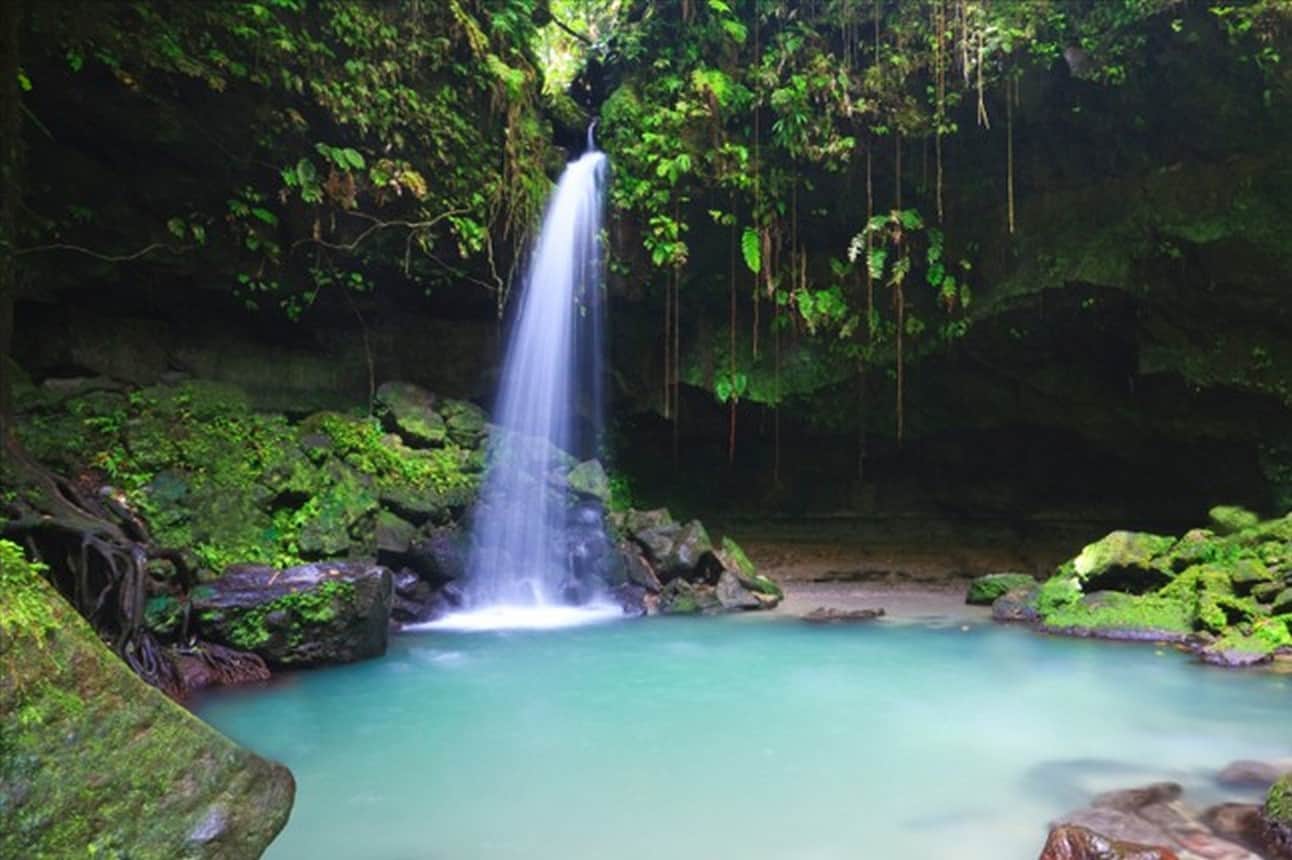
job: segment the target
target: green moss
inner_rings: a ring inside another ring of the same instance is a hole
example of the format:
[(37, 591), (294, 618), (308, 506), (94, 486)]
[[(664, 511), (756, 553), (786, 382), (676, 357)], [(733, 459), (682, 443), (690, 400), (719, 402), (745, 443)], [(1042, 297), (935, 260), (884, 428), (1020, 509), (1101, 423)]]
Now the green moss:
[(38, 586), (46, 569), (43, 564), (27, 559), (21, 547), (9, 540), (0, 540), (0, 632), (7, 636), (21, 636), (43, 644), (45, 634), (54, 628), (55, 620), (46, 597)]
[(966, 603), (973, 605), (989, 605), (1009, 591), (1020, 588), (1031, 588), (1036, 586), (1036, 580), (1029, 575), (1020, 573), (997, 573), (978, 577), (971, 581), (966, 597)]
[(1255, 526), (1259, 523), (1259, 517), (1254, 513), (1239, 506), (1221, 505), (1209, 509), (1208, 516), (1213, 529), (1217, 534), (1224, 535), (1233, 534)]
[(1128, 595), (1115, 592), (1103, 592), (1080, 601), (1071, 602), (1054, 609), (1044, 616), (1044, 627), (1065, 629), (1153, 631), (1186, 634), (1192, 632), (1192, 612), (1180, 601), (1157, 595)]
[(267, 643), (274, 634), (269, 625), (272, 617), (276, 628), (283, 630), (289, 642), (297, 643), (305, 640), (307, 629), (328, 624), (339, 616), (339, 606), (355, 601), (355, 589), (353, 584), (342, 580), (327, 580), (313, 588), (288, 594), (249, 610), (225, 612), (233, 617), (228, 620), (228, 640), (231, 645), (244, 650), (253, 651)]
[(1036, 602), (1037, 611), (1043, 618), (1081, 599), (1082, 593), (1078, 580), (1071, 571), (1069, 563), (1054, 576), (1042, 583), (1037, 593)]
[(1270, 788), (1264, 807), (1264, 812), (1267, 818), (1286, 827), (1292, 828), (1292, 775), (1285, 775)]
[[(257, 857), (286, 822), (294, 791), (288, 771), (242, 750), (151, 687), (145, 685), (99, 641), (92, 629), (41, 578), (33, 576), (22, 586), (24, 603), (36, 599), (44, 604), (37, 616), (53, 620), (42, 640), (0, 629), (0, 832), (0, 856), (46, 858), (98, 856), (158, 860), (179, 857)], [(228, 823), (218, 844), (205, 849), (189, 842), (189, 835), (218, 806)], [(0, 606), (7, 606), (14, 594), (8, 582)]]

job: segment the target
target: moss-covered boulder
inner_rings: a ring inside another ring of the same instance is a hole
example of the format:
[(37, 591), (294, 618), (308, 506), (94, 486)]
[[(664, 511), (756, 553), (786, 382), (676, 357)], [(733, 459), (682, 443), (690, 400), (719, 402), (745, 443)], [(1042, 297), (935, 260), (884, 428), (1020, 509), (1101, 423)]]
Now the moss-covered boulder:
[(570, 491), (578, 496), (594, 499), (600, 502), (604, 505), (608, 505), (610, 500), (610, 480), (601, 463), (597, 460), (590, 460), (579, 463), (569, 471), (568, 478), (568, 487)]
[(1171, 570), (1160, 558), (1176, 543), (1175, 538), (1142, 532), (1116, 531), (1085, 547), (1071, 563), (1071, 569), (1087, 592), (1108, 589), (1137, 593), (1149, 591), (1166, 584), (1171, 579)]
[(15, 544), (0, 541), (0, 704), (0, 856), (17, 858), (128, 857), (137, 860), (236, 860), (259, 856), (288, 820), (294, 796), (294, 782), (287, 768), (243, 750), (138, 678), (100, 642), (91, 628), (22, 558)]
[(996, 573), (977, 577), (970, 582), (966, 597), (966, 604), (989, 606), (1010, 591), (1035, 587), (1036, 583), (1035, 579), (1029, 575), (1020, 573)]
[(194, 616), (203, 638), (259, 655), (272, 665), (303, 666), (350, 662), (385, 654), (393, 595), (393, 576), (387, 568), (372, 564), (352, 562), (322, 562), (280, 570), (263, 566), (235, 566), (214, 582), (200, 587), (190, 595)]
[(1292, 653), (1292, 595), (1282, 596), (1292, 574), (1292, 553), (1289, 549), (1292, 521), (1291, 517), (1253, 523), (1243, 517), (1243, 527), (1223, 535), (1211, 530), (1194, 529), (1180, 539), (1130, 532), (1115, 532), (1087, 547), (1036, 589), (1033, 605), (1037, 622), (1046, 631), (1083, 636), (1187, 643), (1204, 661), (1229, 668), (1265, 664), (1282, 652)]
[(448, 439), (448, 426), (444, 418), (436, 412), (434, 395), (411, 383), (396, 381), (382, 383), (376, 391), (376, 401), (379, 412), (389, 427), (411, 444), (422, 446), (441, 445)]
[(478, 447), (488, 434), (487, 415), (479, 406), (467, 401), (447, 399), (437, 406), (445, 421), (449, 439), (457, 445), (470, 448)]
[(1260, 520), (1256, 514), (1242, 507), (1229, 505), (1219, 505), (1211, 508), (1207, 513), (1211, 528), (1218, 535), (1231, 535), (1256, 526)]
[(1262, 812), (1265, 830), (1265, 841), (1273, 857), (1292, 860), (1292, 774), (1284, 776), (1270, 788)]

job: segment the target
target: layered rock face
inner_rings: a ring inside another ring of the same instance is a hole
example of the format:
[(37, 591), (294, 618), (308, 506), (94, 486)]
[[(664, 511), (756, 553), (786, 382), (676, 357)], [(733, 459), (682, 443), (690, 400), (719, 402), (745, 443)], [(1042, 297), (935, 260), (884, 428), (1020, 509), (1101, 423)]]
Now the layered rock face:
[(238, 860), (258, 856), (288, 821), (296, 787), (287, 768), (243, 750), (138, 678), (100, 642), (93, 630), (23, 559), (15, 544), (0, 541), (0, 662), (6, 669), (0, 676), (0, 857), (129, 857), (144, 860)]

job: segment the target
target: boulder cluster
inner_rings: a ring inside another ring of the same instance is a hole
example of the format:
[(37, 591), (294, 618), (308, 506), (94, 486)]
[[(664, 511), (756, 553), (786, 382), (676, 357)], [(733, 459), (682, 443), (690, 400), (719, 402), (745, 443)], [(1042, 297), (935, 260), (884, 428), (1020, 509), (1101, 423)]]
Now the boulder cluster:
[(995, 620), (1030, 623), (1045, 632), (1075, 636), (1174, 643), (1195, 652), (1204, 662), (1227, 667), (1251, 666), (1292, 657), (1292, 515), (1265, 521), (1242, 509), (1224, 506), (1212, 509), (1210, 528), (1193, 530), (1179, 538), (1142, 532), (1116, 531), (1087, 546), (1042, 583), (1022, 574), (993, 574), (971, 582), (968, 602), (991, 605)]
[(1224, 802), (1201, 809), (1185, 799), (1179, 783), (1163, 782), (1100, 794), (1087, 805), (1055, 820), (1039, 860), (1243, 860), (1285, 860), (1292, 855), (1292, 760), (1266, 762), (1248, 761), (1234, 762), (1216, 774), (1215, 782), (1223, 787), (1267, 791), (1265, 803)]
[(711, 613), (774, 607), (782, 593), (729, 538), (715, 543), (699, 521), (675, 522), (666, 510), (634, 511), (612, 496), (613, 481), (598, 460), (579, 461), (545, 442), (541, 457), (533, 456), (535, 444), (488, 423), (485, 411), (469, 401), (442, 398), (410, 382), (387, 382), (376, 388), (369, 414), (328, 411), (297, 415), (257, 411), (239, 388), (181, 379), (145, 388), (130, 388), (106, 379), (53, 380), (22, 393), (19, 431), (28, 450), (57, 473), (80, 475), (147, 522), (155, 542), (183, 554), (196, 583), (162, 562), (149, 569), (145, 615), (150, 633), (167, 646), (185, 689), (228, 679), (192, 650), (200, 642), (260, 658), (244, 666), (246, 678), (263, 676), (268, 668), (313, 666), (383, 655), (391, 629), (429, 621), (465, 607), (473, 517), (489, 515), (489, 501), (479, 495), (487, 465), (520, 471), (522, 479), (543, 483), (566, 520), (560, 552), (569, 560), (570, 578), (560, 587), (569, 603), (617, 601), (628, 615)]

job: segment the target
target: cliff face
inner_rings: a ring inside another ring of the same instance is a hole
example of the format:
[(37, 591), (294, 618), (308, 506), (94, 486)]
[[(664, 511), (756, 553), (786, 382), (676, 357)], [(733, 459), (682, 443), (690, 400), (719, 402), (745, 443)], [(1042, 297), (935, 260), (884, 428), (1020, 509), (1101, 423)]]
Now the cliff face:
[(106, 857), (236, 859), (259, 856), (287, 822), (296, 788), (290, 771), (233, 743), (138, 678), (98, 640), (92, 630), (23, 558), (16, 544), (0, 542), (0, 726), (0, 855), (18, 857), (102, 856)]

